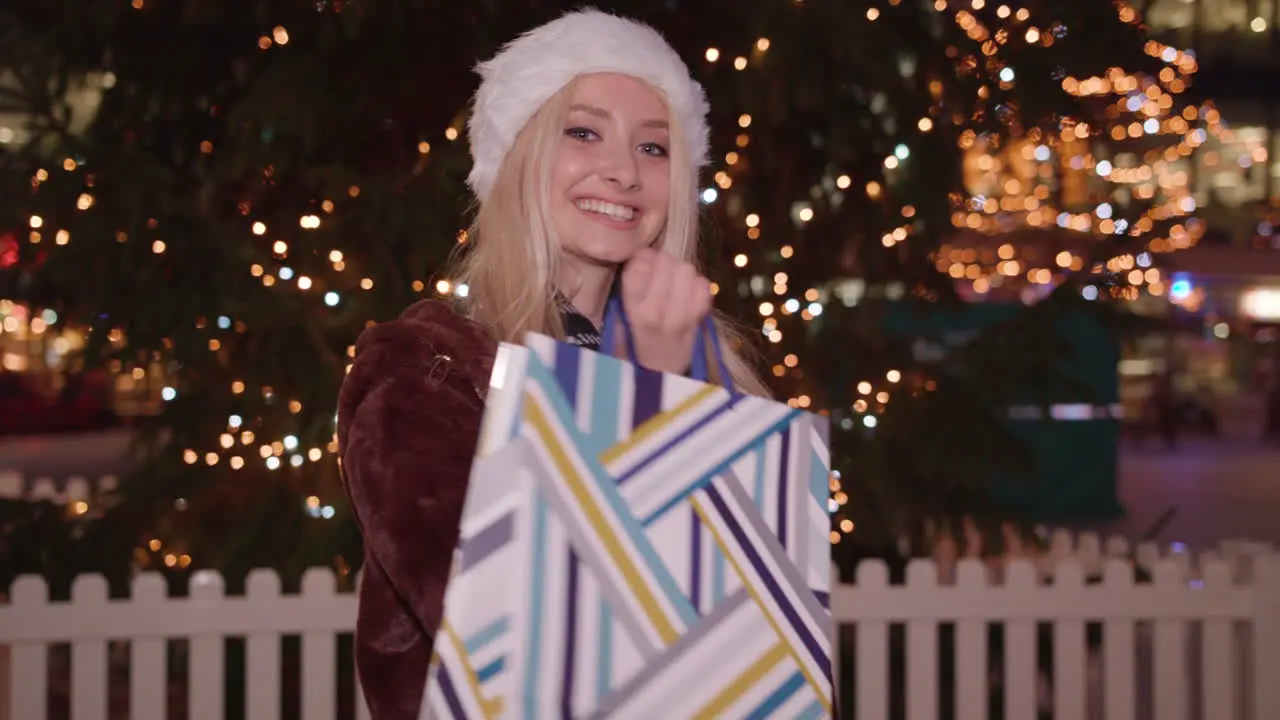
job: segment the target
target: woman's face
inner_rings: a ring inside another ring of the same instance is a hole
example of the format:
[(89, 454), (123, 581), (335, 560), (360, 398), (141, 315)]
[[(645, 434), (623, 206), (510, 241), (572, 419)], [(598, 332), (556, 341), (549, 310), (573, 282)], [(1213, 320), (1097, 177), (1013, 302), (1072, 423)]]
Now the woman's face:
[(653, 244), (666, 223), (670, 189), (668, 108), (662, 98), (644, 82), (625, 75), (602, 73), (583, 76), (577, 82), (551, 170), (550, 190), (551, 218), (564, 251), (572, 261), (595, 266), (616, 266), (626, 261), (639, 249)]

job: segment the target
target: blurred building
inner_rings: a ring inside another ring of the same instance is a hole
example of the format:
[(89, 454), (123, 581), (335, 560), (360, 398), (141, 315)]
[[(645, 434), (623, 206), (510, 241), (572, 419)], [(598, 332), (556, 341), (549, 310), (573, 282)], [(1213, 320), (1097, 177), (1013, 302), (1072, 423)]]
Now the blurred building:
[(0, 437), (19, 434), (91, 430), (113, 425), (127, 418), (157, 413), (165, 392), (164, 367), (157, 361), (123, 374), (119, 361), (114, 361), (107, 372), (85, 368), (82, 355), (86, 342), (83, 329), (66, 325), (52, 309), (34, 311), (26, 305), (0, 298)]
[(1147, 20), (1156, 38), (1173, 46), (1193, 49), (1201, 66), (1191, 93), (1212, 99), (1229, 125), (1234, 141), (1216, 152), (1196, 155), (1191, 178), (1201, 208), (1200, 213), (1212, 227), (1212, 240), (1238, 247), (1280, 248), (1276, 210), (1280, 194), (1280, 0), (1155, 0), (1146, 9)]
[(1167, 334), (1135, 338), (1122, 369), (1135, 378), (1157, 367), (1169, 369), (1181, 393), (1215, 403), (1225, 421), (1260, 426), (1272, 393), (1280, 384), (1280, 57), (1280, 0), (1157, 0), (1148, 4), (1144, 12), (1155, 36), (1166, 44), (1194, 50), (1200, 66), (1192, 94), (1213, 100), (1228, 131), (1227, 142), (1191, 157), (1190, 182), (1198, 206), (1197, 215), (1207, 223), (1204, 236), (1195, 248), (1171, 256), (1170, 304), (1148, 304), (1140, 310), (1169, 319)]
[[(938, 269), (954, 277), (962, 294), (973, 301), (1033, 301), (1051, 291), (1063, 271), (1106, 270), (1098, 283), (1082, 288), (1088, 300), (1107, 294), (1125, 299), (1139, 322), (1126, 336), (1120, 365), (1122, 402), (1130, 422), (1141, 421), (1158, 382), (1167, 374), (1187, 417), (1215, 416), (1236, 423), (1240, 432), (1256, 435), (1266, 413), (1267, 395), (1280, 384), (1280, 37), (1280, 0), (1158, 0), (1138, 4), (1154, 41), (1145, 49), (1168, 64), (1156, 84), (1115, 67), (1102, 77), (1064, 79), (1064, 90), (1103, 102), (1106, 127), (1065, 127), (1055, 138), (1034, 134), (1003, 145), (987, 146), (979, 136), (967, 149), (963, 175), (971, 201), (952, 220), (960, 232), (938, 255)], [(1135, 248), (1119, 249), (1105, 237), (1137, 239)]]

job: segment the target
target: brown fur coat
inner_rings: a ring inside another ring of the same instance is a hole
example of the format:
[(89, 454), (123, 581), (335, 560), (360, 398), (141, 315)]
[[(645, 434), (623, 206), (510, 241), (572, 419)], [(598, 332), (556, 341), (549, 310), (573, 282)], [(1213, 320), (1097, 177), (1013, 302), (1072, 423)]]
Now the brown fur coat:
[(343, 384), (339, 400), (338, 433), (341, 461), (351, 503), (363, 533), (365, 552), (356, 633), (356, 666), (374, 720), (417, 719), (436, 631), (441, 618), (444, 593), (478, 435), (496, 344), (482, 327), (457, 315), (444, 303), (427, 300), (411, 306), (398, 319), (369, 328), (359, 337), (354, 365)]

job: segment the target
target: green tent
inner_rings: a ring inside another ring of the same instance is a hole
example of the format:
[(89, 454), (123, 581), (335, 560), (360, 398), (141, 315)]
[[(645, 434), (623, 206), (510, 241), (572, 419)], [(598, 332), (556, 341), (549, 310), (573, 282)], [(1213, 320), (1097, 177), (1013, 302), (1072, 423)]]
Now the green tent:
[[(1034, 470), (1030, 477), (992, 478), (996, 500), (1013, 506), (1040, 522), (1063, 522), (1106, 519), (1125, 513), (1117, 495), (1117, 467), (1121, 429), (1118, 382), (1119, 342), (1102, 320), (1082, 308), (1069, 308), (1046, 316), (1052, 327), (1052, 339), (1060, 343), (1052, 373), (1012, 389), (1017, 401), (1008, 408), (1008, 426), (1014, 435), (1024, 440), (1033, 457)], [(912, 341), (915, 355), (940, 358), (994, 326), (1015, 323), (1033, 310), (1019, 303), (989, 303), (942, 307), (901, 302), (891, 304), (885, 317), (886, 329), (892, 335)], [(963, 372), (963, 368), (943, 365), (947, 372)]]

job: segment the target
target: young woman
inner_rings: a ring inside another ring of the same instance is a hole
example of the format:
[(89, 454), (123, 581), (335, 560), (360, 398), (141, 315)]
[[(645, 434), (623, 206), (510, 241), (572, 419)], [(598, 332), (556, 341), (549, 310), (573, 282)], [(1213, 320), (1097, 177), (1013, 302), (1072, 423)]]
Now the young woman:
[[(526, 332), (542, 333), (598, 350), (607, 301), (617, 293), (633, 333), (636, 361), (652, 369), (683, 374), (690, 366), (698, 328), (713, 311), (710, 283), (696, 269), (698, 172), (707, 163), (706, 97), (675, 52), (656, 31), (639, 23), (594, 11), (569, 13), (518, 38), (478, 69), (482, 77), (468, 131), (474, 164), (467, 182), (480, 204), (466, 252), (449, 277), (469, 287), (468, 297), (455, 307), (430, 299), (411, 306), (400, 318), (365, 331), (357, 345), (357, 357), (339, 398), (338, 430), (343, 467), (352, 503), (363, 530), (366, 550), (357, 629), (357, 667), (374, 719), (417, 718), (432, 649), (497, 342), (521, 342)], [(729, 380), (743, 392), (768, 393), (734, 349), (736, 338), (717, 320)]]

